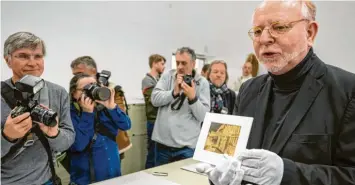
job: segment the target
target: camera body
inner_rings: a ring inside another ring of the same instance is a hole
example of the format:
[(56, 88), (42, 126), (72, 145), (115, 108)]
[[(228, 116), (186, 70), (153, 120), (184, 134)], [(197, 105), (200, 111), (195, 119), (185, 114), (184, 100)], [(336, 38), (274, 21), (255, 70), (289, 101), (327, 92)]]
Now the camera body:
[(192, 86), (193, 76), (191, 75), (184, 75), (183, 77), (183, 81), (190, 86)]
[(14, 92), (17, 106), (10, 112), (12, 119), (26, 112), (30, 112), (30, 115), (33, 121), (40, 122), (50, 127), (54, 127), (57, 123), (56, 119), (57, 113), (50, 109), (43, 107), (39, 104), (38, 100), (34, 99), (34, 96), (37, 95), (44, 86), (44, 80), (38, 77), (30, 75), (26, 75), (15, 83), (15, 87)]
[(107, 87), (109, 84), (109, 82), (108, 81), (111, 75), (111, 72), (106, 70), (102, 70), (101, 73), (97, 73), (96, 78), (97, 76), (97, 80), (100, 85), (105, 86)]
[(98, 100), (105, 101), (109, 99), (111, 95), (111, 94), (110, 90), (107, 88), (109, 84), (109, 81), (108, 81), (111, 75), (111, 72), (106, 70), (102, 70), (101, 72), (96, 74), (96, 76), (98, 84), (89, 84), (83, 87), (85, 95), (93, 100)]

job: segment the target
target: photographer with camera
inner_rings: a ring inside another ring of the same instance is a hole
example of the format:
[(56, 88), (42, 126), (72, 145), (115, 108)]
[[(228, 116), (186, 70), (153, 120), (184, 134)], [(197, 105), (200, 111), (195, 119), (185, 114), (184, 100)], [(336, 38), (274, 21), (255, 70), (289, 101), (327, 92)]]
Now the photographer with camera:
[(75, 135), (69, 112), (69, 101), (68, 94), (63, 87), (39, 78), (42, 74), (44, 69), (44, 57), (46, 53), (46, 49), (43, 40), (31, 33), (27, 32), (18, 32), (9, 36), (4, 44), (4, 58), (8, 66), (12, 69), (13, 76), (1, 84), (1, 183), (5, 185), (8, 184), (14, 184), (18, 185), (25, 184), (36, 184), (57, 185), (61, 184), (60, 179), (56, 176), (55, 171), (53, 158), (54, 152), (60, 152), (65, 150), (71, 146), (74, 141)]
[(156, 119), (158, 108), (153, 106), (151, 100), (151, 96), (152, 92), (165, 68), (166, 59), (162, 56), (158, 54), (154, 54), (149, 56), (149, 62), (150, 72), (146, 74), (142, 81), (142, 91), (145, 102), (145, 108), (147, 121), (146, 125), (147, 131), (147, 151), (148, 149), (145, 166), (146, 169), (150, 168), (155, 167), (156, 159), (156, 143), (151, 139), (154, 128), (154, 123)]
[(98, 85), (96, 78), (84, 73), (79, 73), (72, 78), (70, 82), (71, 110), (71, 116), (74, 127), (77, 134), (74, 143), (70, 149), (70, 174), (71, 184), (83, 185), (104, 180), (111, 178), (117, 177), (121, 175), (120, 160), (117, 143), (115, 139), (119, 130), (127, 130), (131, 128), (131, 122), (128, 116), (118, 107), (114, 101), (115, 93), (114, 89)]
[[(124, 112), (128, 115), (128, 105), (125, 98), (124, 92), (121, 86), (120, 86), (108, 81), (108, 79), (110, 76), (110, 72), (104, 70), (100, 73), (97, 72), (97, 66), (95, 61), (92, 57), (88, 56), (81, 56), (72, 61), (71, 66), (72, 71), (73, 75), (80, 73), (83, 73), (88, 74), (95, 77), (99, 82), (102, 81), (103, 85), (106, 86), (111, 87), (115, 89), (115, 96), (114, 98), (115, 102), (119, 107)], [(116, 142), (118, 146), (119, 151), (121, 160), (124, 159), (124, 153), (132, 147), (132, 144), (130, 140), (129, 136), (127, 132), (120, 129), (116, 137)]]
[(187, 47), (184, 47), (177, 50), (175, 57), (176, 57), (176, 62), (177, 70), (171, 70), (163, 74), (153, 91), (151, 99), (153, 106), (159, 107), (158, 114), (156, 119), (152, 137), (153, 140), (157, 142), (157, 156), (156, 161), (157, 165), (160, 165), (192, 157), (196, 146), (201, 127), (201, 122), (203, 122), (205, 115), (210, 109), (210, 93), (208, 81), (194, 70), (196, 57), (195, 51)]

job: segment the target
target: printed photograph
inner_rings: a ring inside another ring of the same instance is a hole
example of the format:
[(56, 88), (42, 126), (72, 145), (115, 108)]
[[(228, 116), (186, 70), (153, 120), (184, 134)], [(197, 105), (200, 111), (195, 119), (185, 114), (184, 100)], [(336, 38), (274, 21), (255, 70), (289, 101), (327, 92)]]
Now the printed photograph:
[(204, 150), (220, 154), (226, 154), (230, 156), (234, 156), (234, 155), (238, 140), (240, 134), (241, 126), (237, 125), (233, 125), (221, 123), (213, 122), (212, 121), (209, 131), (204, 148)]

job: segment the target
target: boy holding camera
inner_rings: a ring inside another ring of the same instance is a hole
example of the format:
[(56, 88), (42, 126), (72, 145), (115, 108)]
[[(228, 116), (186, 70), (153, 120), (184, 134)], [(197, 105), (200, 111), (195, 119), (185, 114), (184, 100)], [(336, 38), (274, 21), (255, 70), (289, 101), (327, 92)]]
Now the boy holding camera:
[(98, 86), (96, 78), (84, 73), (79, 73), (73, 77), (70, 83), (71, 109), (71, 116), (74, 128), (77, 134), (73, 145), (70, 150), (70, 174), (71, 184), (88, 184), (116, 177), (121, 176), (120, 162), (120, 158), (117, 144), (115, 139), (118, 133), (118, 129), (123, 130), (128, 130), (131, 126), (131, 122), (129, 118), (117, 105), (114, 100), (115, 89)]
[(157, 165), (160, 165), (192, 157), (194, 152), (201, 127), (205, 115), (210, 109), (210, 94), (209, 85), (206, 79), (194, 71), (196, 56), (195, 51), (187, 47), (184, 47), (177, 50), (176, 55), (176, 62), (177, 70), (172, 70), (163, 74), (153, 91), (151, 99), (153, 106), (159, 107), (158, 114), (155, 123), (152, 139), (157, 142), (157, 156), (156, 161)]

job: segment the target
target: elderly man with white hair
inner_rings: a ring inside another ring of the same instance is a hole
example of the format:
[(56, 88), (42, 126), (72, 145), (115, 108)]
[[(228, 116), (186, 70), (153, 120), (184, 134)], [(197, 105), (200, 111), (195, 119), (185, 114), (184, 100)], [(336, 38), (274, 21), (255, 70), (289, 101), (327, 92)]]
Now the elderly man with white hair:
[(311, 1), (265, 1), (255, 10), (253, 18), (253, 28), (248, 32), (253, 42), (255, 53), (259, 60), (268, 70), (268, 74), (259, 76), (244, 83), (240, 89), (235, 106), (235, 115), (253, 117), (254, 119), (246, 151), (241, 152), (237, 158), (230, 157), (215, 167), (206, 164), (198, 167), (198, 171), (207, 173), (211, 182), (216, 185), (235, 185), (249, 183), (265, 185), (355, 185), (355, 75), (339, 68), (325, 64), (314, 52), (312, 48), (318, 29), (318, 24), (315, 20), (316, 14), (316, 7)]

